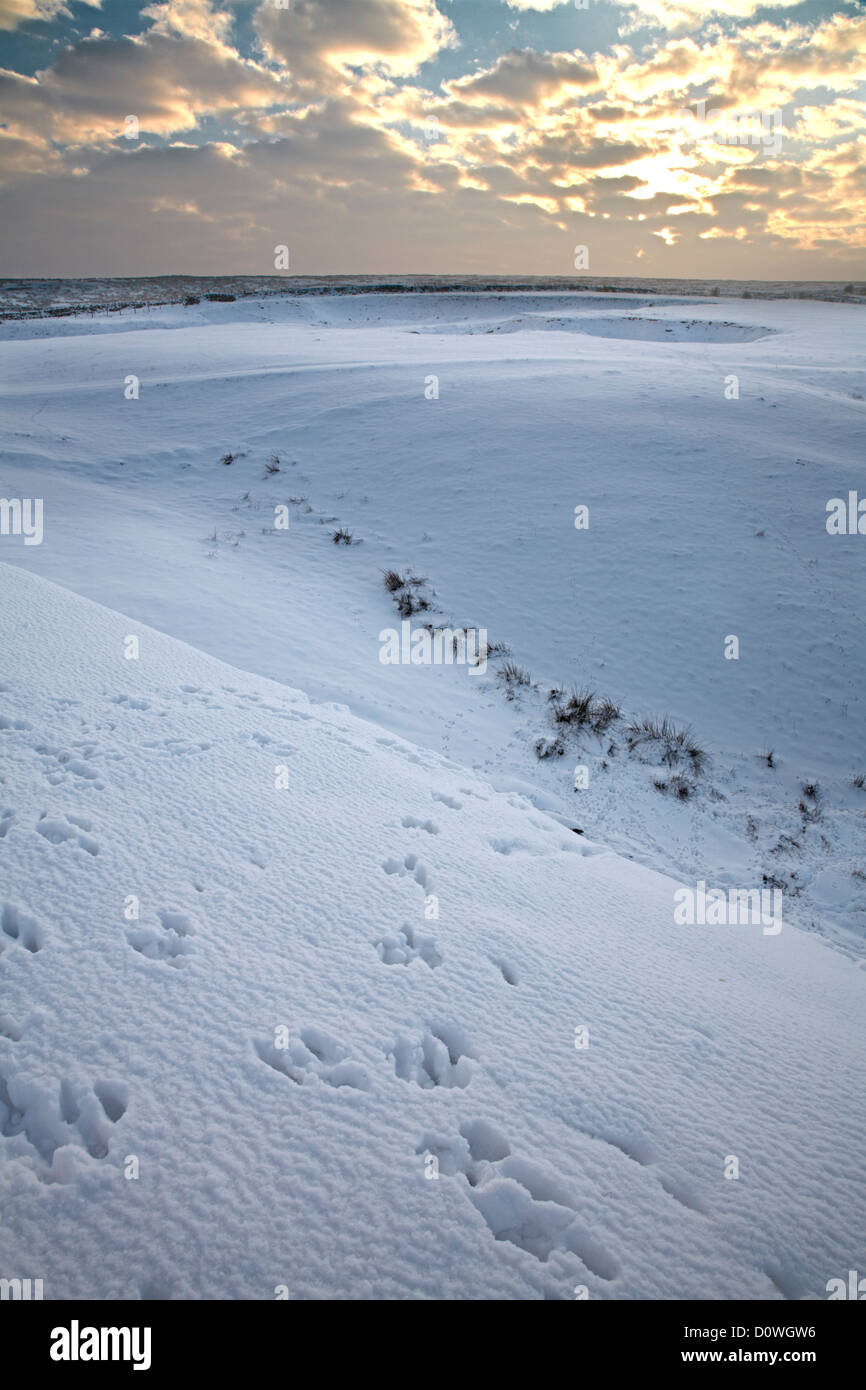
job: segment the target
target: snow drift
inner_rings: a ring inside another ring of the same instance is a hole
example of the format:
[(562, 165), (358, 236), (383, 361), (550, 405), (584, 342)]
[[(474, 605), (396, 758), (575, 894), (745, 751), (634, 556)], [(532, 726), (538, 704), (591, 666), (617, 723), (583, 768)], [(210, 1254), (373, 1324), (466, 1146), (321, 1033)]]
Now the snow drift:
[(480, 774), (289, 687), (242, 671), (22, 570), (1, 564), (0, 748), (0, 1185), (2, 1273), (45, 1280), (45, 1298), (575, 1298), (823, 1298), (826, 1283), (856, 1263), (866, 1235), (866, 1194), (858, 1179), (864, 1145), (864, 973), (843, 955), (789, 925), (773, 937), (752, 926), (676, 926), (673, 879), (616, 856)]

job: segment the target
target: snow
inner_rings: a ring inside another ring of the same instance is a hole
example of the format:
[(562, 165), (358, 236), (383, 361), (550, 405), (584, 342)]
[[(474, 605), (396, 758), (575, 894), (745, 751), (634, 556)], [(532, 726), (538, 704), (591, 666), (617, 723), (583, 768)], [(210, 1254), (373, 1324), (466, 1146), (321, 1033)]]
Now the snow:
[[(862, 311), (855, 305), (610, 296), (376, 294), (159, 308), (149, 314), (8, 323), (0, 328), (5, 436), (2, 496), (44, 498), (44, 544), (0, 536), (0, 748), (0, 1179), (2, 1272), (46, 1280), (46, 1297), (270, 1298), (284, 1284), (293, 1298), (573, 1298), (806, 1298), (862, 1260), (866, 1199), (857, 1178), (863, 1147), (863, 919), (864, 738), (861, 538), (826, 534), (825, 505), (862, 481)], [(556, 739), (547, 687), (574, 682), (613, 697), (630, 717), (652, 714), (691, 724), (710, 761), (687, 802), (658, 791), (660, 746), (629, 748), (623, 719), (603, 736), (567, 734), (564, 756), (538, 760), (537, 738)], [(456, 666), (383, 665), (380, 634), (400, 623), (380, 573), (391, 567), (426, 577), (433, 620), (487, 628), (532, 675), (528, 687)], [(678, 886), (759, 889), (766, 874), (784, 885), (784, 927), (676, 925)], [(723, 659), (726, 635), (740, 636), (740, 661)], [(574, 529), (576, 505), (590, 506), (590, 529)], [(292, 513), (288, 531), (273, 528), (277, 505)], [(589, 787), (575, 791), (574, 766), (588, 767)], [(331, 543), (342, 524), (356, 544)]]
[[(863, 792), (850, 785), (864, 770), (863, 563), (859, 537), (827, 535), (825, 506), (861, 483), (865, 420), (861, 308), (835, 304), (688, 300), (646, 295), (643, 318), (672, 326), (670, 343), (636, 339), (635, 304), (615, 295), (331, 295), (154, 309), (143, 328), (140, 313), (0, 327), (8, 449), (0, 480), (5, 496), (44, 496), (47, 538), (39, 547), (0, 537), (2, 555), (236, 664), (335, 702), (498, 778), (516, 777), (613, 847), (674, 874), (745, 887), (767, 875), (786, 885), (789, 917), (860, 955), (864, 931)], [(683, 807), (652, 786), (658, 771), (606, 751), (595, 738), (542, 765), (533, 747), (550, 733), (546, 691), (575, 682), (618, 700), (628, 717), (667, 714), (693, 731), (713, 763), (697, 798)], [(393, 566), (428, 576), (444, 615), (507, 643), (536, 686), (506, 703), (493, 676), (467, 696), (465, 672), (380, 666), (378, 634), (394, 617), (381, 588), (381, 571)], [(694, 323), (764, 335), (741, 343), (676, 339)], [(537, 328), (550, 317), (595, 326), (606, 303), (612, 338)], [(804, 820), (802, 787), (818, 781), (821, 814)], [(843, 884), (830, 904), (812, 885), (827, 869)], [(334, 549), (330, 532), (344, 524), (362, 544)], [(291, 530), (275, 533), (273, 507), (290, 505)], [(588, 765), (591, 782), (575, 802), (573, 769)], [(486, 332), (518, 318), (536, 325), (527, 332)], [(577, 505), (590, 506), (589, 530), (573, 529)], [(740, 660), (723, 658), (728, 635), (740, 638)], [(123, 396), (129, 374), (140, 379), (139, 399)], [(281, 474), (265, 478), (265, 461), (276, 450)], [(724, 396), (730, 376), (739, 378), (739, 400)], [(430, 376), (438, 377), (439, 399), (426, 399)], [(218, 463), (227, 450), (241, 454), (229, 468)]]

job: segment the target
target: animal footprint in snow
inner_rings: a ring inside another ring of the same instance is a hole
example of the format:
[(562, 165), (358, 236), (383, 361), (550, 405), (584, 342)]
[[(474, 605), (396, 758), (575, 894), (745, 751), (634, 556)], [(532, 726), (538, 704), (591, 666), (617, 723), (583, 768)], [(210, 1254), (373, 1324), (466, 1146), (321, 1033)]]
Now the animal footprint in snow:
[(393, 1058), (396, 1075), (403, 1080), (413, 1082), (425, 1089), (439, 1087), (463, 1089), (469, 1085), (473, 1072), (471, 1060), (475, 1055), (464, 1030), (456, 1025), (436, 1024), (427, 1029), (419, 1042), (415, 1043), (400, 1037), (388, 1055)]
[(254, 1043), (258, 1057), (275, 1070), (301, 1085), (316, 1078), (335, 1088), (346, 1087), (362, 1090), (368, 1089), (369, 1083), (366, 1071), (361, 1065), (348, 1059), (347, 1050), (322, 1030), (309, 1026), (301, 1029), (297, 1038), (293, 1042), (281, 1027), (275, 1031), (275, 1040)]
[(134, 697), (124, 694), (120, 694), (112, 698), (112, 703), (123, 706), (127, 709), (131, 709), (141, 711), (147, 711), (150, 707), (150, 702), (138, 697)]
[(182, 738), (173, 738), (165, 739), (161, 744), (157, 743), (155, 747), (164, 747), (170, 756), (186, 756), (209, 750), (212, 746), (210, 742), (192, 742)]
[(471, 1186), (476, 1186), (485, 1169), (484, 1164), (498, 1161), (510, 1155), (510, 1144), (505, 1136), (496, 1126), (485, 1120), (478, 1120), (463, 1125), (459, 1134), (445, 1138), (427, 1135), (416, 1148), (416, 1153), (435, 1156), (437, 1162), (436, 1171), (442, 1175), (453, 1176), (459, 1173), (464, 1175)]
[(95, 1159), (107, 1158), (112, 1128), (127, 1110), (129, 1089), (121, 1082), (101, 1081), (90, 1088), (82, 1087), (65, 1080), (61, 1082), (57, 1100), (32, 1083), (0, 1071), (0, 1135), (11, 1141), (17, 1141), (12, 1151), (34, 1152), (52, 1166), (54, 1180), (69, 1181), (74, 1175), (70, 1153), (63, 1159), (56, 1153), (72, 1145), (82, 1147)]
[(437, 949), (433, 938), (416, 932), (410, 925), (405, 924), (397, 935), (383, 937), (374, 944), (381, 960), (387, 965), (408, 964), (419, 957), (431, 968), (435, 968), (442, 964), (443, 958)]
[(432, 820), (428, 819), (423, 821), (411, 816), (405, 816), (401, 822), (403, 828), (412, 829), (421, 829), (432, 835), (439, 835), (439, 827)]
[(602, 1279), (611, 1280), (618, 1274), (618, 1264), (597, 1238), (578, 1220), (573, 1194), (557, 1174), (529, 1160), (512, 1155), (507, 1138), (491, 1123), (482, 1119), (463, 1124), (459, 1135), (444, 1138), (427, 1134), (416, 1149), (428, 1165), (431, 1157), (437, 1161), (434, 1171), (444, 1176), (466, 1178), (467, 1194), (498, 1241), (507, 1241), (545, 1263), (554, 1251), (569, 1252), (577, 1256), (590, 1271)]
[(517, 970), (509, 960), (501, 957), (492, 957), (491, 961), (499, 970), (506, 983), (516, 988), (520, 982)]
[(99, 852), (99, 843), (87, 833), (91, 828), (91, 823), (85, 818), (68, 813), (62, 816), (49, 818), (47, 813), (43, 812), (36, 826), (36, 831), (52, 845), (58, 846), (70, 840), (74, 841), (91, 855), (96, 856)]
[(47, 781), (52, 786), (62, 785), (70, 775), (75, 779), (99, 790), (105, 789), (100, 773), (90, 760), (97, 750), (97, 745), (92, 743), (73, 745), (73, 750), (62, 747), (39, 744), (35, 746), (35, 751), (44, 764), (43, 771)]
[(548, 852), (547, 846), (539, 844), (534, 844), (516, 837), (509, 838), (498, 838), (490, 841), (491, 848), (497, 853), (507, 857), (512, 854), (523, 853), (530, 855), (542, 855)]
[(259, 732), (254, 732), (249, 736), (251, 740), (273, 755), (280, 757), (288, 757), (294, 755), (298, 750), (295, 745), (277, 743), (272, 736)]
[(0, 912), (0, 954), (2, 954), (5, 945), (10, 941), (14, 942), (32, 953), (38, 952), (44, 944), (45, 934), (42, 924), (22, 910), (9, 903), (4, 903)]
[(427, 891), (431, 889), (432, 880), (429, 872), (415, 853), (409, 853), (401, 860), (390, 858), (383, 863), (382, 868), (386, 874), (403, 876), (410, 874), (421, 887)]
[(192, 949), (188, 938), (192, 933), (192, 926), (188, 917), (175, 911), (159, 910), (160, 927), (144, 925), (126, 930), (127, 941), (136, 951), (150, 959), (163, 960), (174, 966), (181, 966)]
[(705, 1214), (707, 1210), (705, 1202), (699, 1193), (687, 1182), (683, 1182), (665, 1173), (658, 1171), (655, 1151), (650, 1141), (637, 1132), (625, 1134), (608, 1131), (595, 1133), (589, 1136), (608, 1145), (646, 1169), (655, 1169), (662, 1188), (682, 1205), (690, 1210)]

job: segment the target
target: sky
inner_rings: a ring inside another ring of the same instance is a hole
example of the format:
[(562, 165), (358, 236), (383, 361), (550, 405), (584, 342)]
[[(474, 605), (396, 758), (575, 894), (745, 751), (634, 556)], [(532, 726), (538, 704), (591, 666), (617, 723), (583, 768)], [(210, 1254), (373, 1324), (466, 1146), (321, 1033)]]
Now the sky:
[(37, 276), (398, 273), (676, 276), (701, 278), (866, 280), (866, 5), (832, 0), (720, 0), (711, 8), (702, 0), (176, 0), (140, 5), (132, 0), (0, 0), (0, 275)]

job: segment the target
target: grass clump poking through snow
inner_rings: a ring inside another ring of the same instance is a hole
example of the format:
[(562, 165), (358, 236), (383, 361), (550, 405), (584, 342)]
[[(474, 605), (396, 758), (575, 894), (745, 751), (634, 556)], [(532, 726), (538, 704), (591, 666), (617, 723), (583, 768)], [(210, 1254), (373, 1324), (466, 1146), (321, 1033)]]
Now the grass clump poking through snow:
[(549, 740), (544, 738), (539, 738), (535, 744), (535, 749), (536, 755), (539, 760), (545, 760), (552, 757), (559, 757), (564, 755), (565, 751), (564, 745), (560, 739)]
[(660, 720), (654, 717), (649, 716), (638, 720), (631, 721), (626, 728), (628, 744), (630, 751), (642, 744), (653, 742), (666, 742), (674, 731), (674, 726), (667, 716)]
[(428, 600), (421, 594), (413, 593), (410, 588), (401, 590), (396, 600), (397, 610), (401, 618), (409, 618), (418, 613), (430, 611), (431, 606)]
[(531, 683), (530, 673), (523, 667), (512, 661), (508, 660), (502, 665), (497, 673), (498, 677), (510, 688), (517, 687), (529, 687)]
[(410, 571), (403, 575), (392, 569), (384, 572), (383, 580), (384, 586), (389, 593), (393, 594), (405, 589), (422, 587), (426, 583), (426, 579), (413, 575)]
[(682, 773), (676, 773), (668, 779), (660, 778), (653, 778), (653, 785), (656, 789), (664, 794), (675, 796), (678, 800), (688, 800), (696, 790), (694, 786)]
[(593, 731), (600, 735), (621, 718), (621, 709), (615, 702), (606, 697), (604, 697), (593, 704), (590, 721)]
[(332, 533), (332, 540), (335, 545), (341, 544), (351, 545), (353, 540), (352, 534), (347, 528), (340, 528)]
[(418, 613), (433, 611), (433, 606), (426, 596), (418, 592), (427, 584), (426, 578), (416, 576), (410, 571), (403, 575), (391, 569), (384, 572), (383, 580), (385, 589), (394, 597), (397, 610), (401, 618), (410, 618)]
[(628, 750), (632, 753), (643, 747), (649, 752), (656, 750), (662, 763), (671, 768), (685, 765), (696, 777), (705, 770), (708, 755), (696, 744), (691, 728), (679, 728), (665, 715), (662, 719), (647, 717), (630, 722), (626, 729)]
[(556, 723), (570, 727), (580, 729), (589, 724), (592, 707), (596, 697), (594, 691), (585, 688), (575, 689), (563, 700), (557, 701), (554, 705), (553, 716)]
[(620, 707), (613, 701), (606, 697), (599, 698), (593, 690), (585, 688), (575, 688), (564, 699), (561, 691), (551, 692), (550, 697), (553, 701), (553, 718), (557, 724), (573, 729), (581, 730), (588, 727), (599, 736), (621, 717)]
[(272, 476), (281, 472), (279, 455), (273, 454), (265, 465), (265, 476)]

